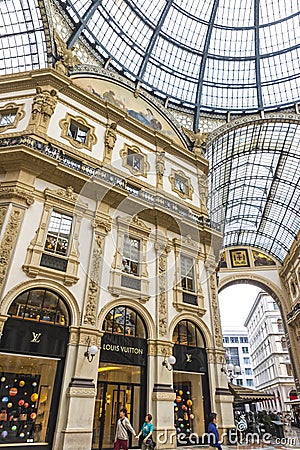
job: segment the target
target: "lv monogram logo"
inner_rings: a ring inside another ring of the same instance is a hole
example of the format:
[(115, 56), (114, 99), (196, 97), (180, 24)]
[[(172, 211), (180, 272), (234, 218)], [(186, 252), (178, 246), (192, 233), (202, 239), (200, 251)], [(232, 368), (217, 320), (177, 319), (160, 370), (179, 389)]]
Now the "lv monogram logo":
[(192, 362), (192, 354), (186, 354), (186, 358), (187, 362)]
[(32, 335), (33, 337), (31, 341), (29, 342), (36, 343), (40, 343), (40, 338), (42, 334), (43, 333), (37, 333), (32, 331)]

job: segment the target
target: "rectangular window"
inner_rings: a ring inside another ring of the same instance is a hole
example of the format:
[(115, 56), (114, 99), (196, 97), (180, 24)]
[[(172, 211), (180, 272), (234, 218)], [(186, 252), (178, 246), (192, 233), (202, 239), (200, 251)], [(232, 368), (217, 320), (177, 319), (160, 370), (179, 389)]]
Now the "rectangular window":
[(194, 263), (194, 259), (190, 257), (182, 256), (181, 257), (181, 281), (182, 287), (183, 289), (188, 291), (195, 292), (195, 284)]
[(249, 353), (249, 351), (248, 347), (242, 347), (242, 352), (245, 353)]
[(252, 375), (252, 369), (250, 368), (245, 368), (245, 374), (248, 375)]
[(253, 386), (254, 386), (253, 379), (246, 379), (246, 384), (248, 387)]
[(248, 364), (250, 364), (250, 358), (246, 357), (244, 357), (243, 360), (245, 365)]
[(128, 149), (127, 156), (127, 164), (137, 171), (142, 171), (143, 169), (143, 155), (141, 155), (130, 149)]
[(68, 136), (81, 143), (86, 143), (89, 130), (88, 128), (72, 120), (71, 119), (68, 131)]
[(50, 221), (47, 234), (45, 246), (45, 251), (61, 255), (66, 256), (68, 250), (70, 239), (73, 218), (55, 211), (53, 211), (51, 215)]
[(240, 343), (248, 343), (248, 338), (246, 337), (240, 337)]
[(0, 127), (2, 127), (13, 124), (16, 118), (17, 111), (16, 109), (12, 109), (10, 110), (0, 111)]
[(236, 379), (236, 384), (239, 386), (243, 386), (243, 379)]
[(140, 240), (125, 235), (124, 239), (123, 250), (122, 264), (121, 271), (127, 273), (132, 274), (138, 276), (139, 274), (140, 252)]
[(230, 337), (230, 342), (233, 343), (238, 343), (239, 341), (238, 342), (238, 337)]
[(187, 194), (187, 190), (188, 188), (187, 184), (187, 180), (179, 175), (177, 174), (175, 174), (174, 185), (175, 189), (178, 191), (182, 192), (183, 194)]
[(223, 337), (223, 342), (225, 343), (229, 343), (229, 337)]

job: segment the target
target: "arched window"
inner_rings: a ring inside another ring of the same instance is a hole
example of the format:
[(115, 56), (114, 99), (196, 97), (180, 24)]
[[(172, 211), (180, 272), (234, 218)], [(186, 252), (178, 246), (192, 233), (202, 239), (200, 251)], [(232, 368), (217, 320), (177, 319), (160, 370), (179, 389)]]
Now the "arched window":
[(9, 309), (8, 314), (12, 317), (52, 324), (63, 326), (69, 326), (69, 312), (62, 298), (54, 292), (46, 289), (35, 288), (26, 291), (22, 293), (14, 300)]
[(112, 308), (106, 316), (103, 325), (103, 330), (108, 333), (116, 334), (141, 338), (146, 338), (147, 334), (145, 326), (143, 320), (140, 315), (130, 308), (123, 306)]
[(173, 343), (176, 344), (205, 348), (205, 341), (203, 336), (199, 328), (192, 322), (188, 320), (181, 320), (176, 326), (173, 335)]

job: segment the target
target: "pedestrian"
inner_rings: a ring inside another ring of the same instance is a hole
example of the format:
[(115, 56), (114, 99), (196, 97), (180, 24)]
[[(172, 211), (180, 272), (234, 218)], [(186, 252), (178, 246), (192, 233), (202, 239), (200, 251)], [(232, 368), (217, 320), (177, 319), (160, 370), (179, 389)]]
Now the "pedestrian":
[(217, 448), (218, 450), (222, 450), (222, 448), (219, 441), (219, 434), (217, 428), (218, 417), (216, 413), (210, 413), (209, 417), (208, 434), (208, 441), (210, 448), (215, 450)]
[(126, 408), (122, 408), (120, 411), (120, 416), (117, 422), (114, 444), (114, 450), (120, 450), (121, 448), (124, 450), (128, 450), (128, 438), (129, 440), (128, 431), (130, 431), (137, 439), (137, 435), (130, 422), (128, 418), (127, 417), (127, 412)]
[(142, 426), (141, 430), (138, 435), (138, 439), (141, 435), (142, 437), (142, 441), (141, 450), (147, 450), (147, 449), (151, 450), (154, 448), (152, 436), (153, 430), (153, 424), (151, 423), (152, 419), (152, 415), (148, 413), (145, 417), (145, 421)]

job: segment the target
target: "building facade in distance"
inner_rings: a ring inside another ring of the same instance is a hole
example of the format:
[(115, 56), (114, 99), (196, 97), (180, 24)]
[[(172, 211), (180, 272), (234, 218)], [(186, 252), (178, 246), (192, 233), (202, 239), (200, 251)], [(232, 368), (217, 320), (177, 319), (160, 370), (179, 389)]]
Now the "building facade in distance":
[(294, 381), (288, 348), (281, 315), (277, 304), (271, 296), (264, 292), (260, 292), (257, 297), (251, 309), (245, 322), (249, 334), (250, 354), (253, 363), (254, 385), (258, 389), (274, 395), (274, 400), (268, 400), (262, 403), (263, 409), (281, 412), (287, 409), (285, 402), (290, 400), (291, 392), (295, 390)]

